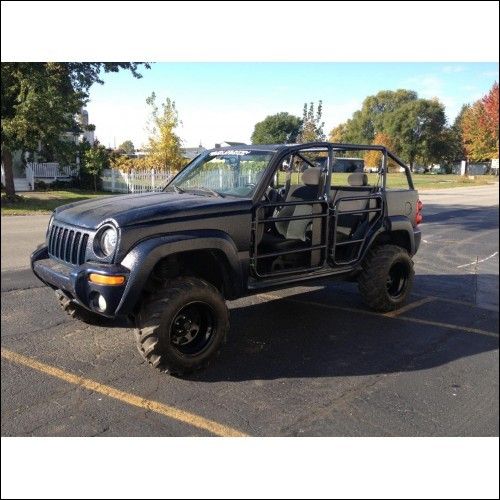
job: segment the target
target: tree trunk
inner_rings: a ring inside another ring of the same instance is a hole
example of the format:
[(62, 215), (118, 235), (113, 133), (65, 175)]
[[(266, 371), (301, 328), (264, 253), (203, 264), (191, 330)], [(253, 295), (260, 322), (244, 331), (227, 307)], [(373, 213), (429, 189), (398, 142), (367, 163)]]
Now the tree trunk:
[(12, 152), (8, 148), (2, 147), (2, 162), (4, 167), (5, 181), (5, 189), (7, 198), (15, 198), (15, 192), (13, 172), (12, 157)]
[(97, 189), (96, 186), (97, 186), (96, 179), (97, 177), (94, 173), (94, 193), (98, 192), (97, 191)]

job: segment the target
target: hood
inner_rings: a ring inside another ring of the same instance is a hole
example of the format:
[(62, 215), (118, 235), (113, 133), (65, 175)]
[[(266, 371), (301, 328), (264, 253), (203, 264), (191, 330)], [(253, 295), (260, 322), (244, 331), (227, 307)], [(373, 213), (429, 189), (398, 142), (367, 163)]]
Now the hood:
[(61, 206), (55, 210), (55, 219), (61, 222), (93, 230), (106, 221), (113, 221), (120, 227), (164, 221), (170, 219), (180, 220), (178, 219), (222, 214), (226, 212), (247, 211), (251, 209), (251, 200), (247, 199), (229, 198), (196, 195), (187, 193), (162, 192), (156, 193), (121, 195), (86, 200)]

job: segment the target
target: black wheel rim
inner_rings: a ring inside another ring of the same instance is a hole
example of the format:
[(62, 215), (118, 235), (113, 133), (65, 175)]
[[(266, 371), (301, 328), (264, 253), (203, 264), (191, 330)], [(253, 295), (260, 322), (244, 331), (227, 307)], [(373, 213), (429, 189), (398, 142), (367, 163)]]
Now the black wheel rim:
[(393, 264), (389, 271), (389, 274), (386, 285), (389, 296), (393, 299), (398, 299), (403, 295), (406, 288), (409, 276), (409, 271), (408, 266), (401, 262), (396, 262), (398, 263)]
[(216, 320), (215, 315), (212, 309), (208, 304), (201, 302), (193, 302), (183, 307), (179, 310), (171, 324), (170, 333), (170, 341), (172, 346), (182, 355), (193, 356), (199, 355), (209, 347), (214, 337), (216, 329)]

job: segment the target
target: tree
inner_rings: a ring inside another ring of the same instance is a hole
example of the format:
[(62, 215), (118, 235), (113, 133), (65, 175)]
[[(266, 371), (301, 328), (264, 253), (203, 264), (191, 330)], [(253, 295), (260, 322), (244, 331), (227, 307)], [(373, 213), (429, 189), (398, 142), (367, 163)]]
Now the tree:
[(46, 147), (57, 157), (61, 152), (67, 154), (70, 141), (64, 138), (64, 134), (77, 134), (82, 130), (75, 117), (88, 100), (88, 91), (93, 83), (102, 83), (101, 73), (115, 72), (121, 69), (129, 69), (135, 77), (141, 77), (137, 70), (140, 63), (48, 63), (1, 63), (1, 139), (2, 161), (4, 166), (7, 198), (15, 199), (12, 165), (12, 151), (33, 152)]
[(313, 102), (310, 102), (308, 107), (307, 103), (304, 103), (302, 123), (302, 129), (298, 138), (298, 142), (302, 143), (318, 141), (322, 141), (326, 138), (323, 129), (325, 123), (321, 121), (322, 117), (322, 102), (320, 99), (315, 113), (315, 107)]
[(352, 118), (347, 121), (343, 128), (343, 140), (347, 142), (361, 144), (372, 144), (377, 132), (387, 132), (387, 123), (391, 115), (407, 103), (418, 100), (417, 93), (413, 91), (402, 89), (394, 91), (383, 90), (374, 95), (364, 98), (361, 109), (357, 111), (353, 114)]
[(146, 159), (149, 167), (169, 171), (177, 171), (183, 166), (185, 162), (181, 152), (181, 140), (175, 133), (175, 129), (179, 124), (178, 113), (174, 101), (168, 98), (161, 105), (160, 109), (156, 103), (156, 96), (154, 92), (146, 99), (146, 103), (151, 107), (151, 114), (149, 126), (150, 135), (146, 149), (148, 155)]
[(463, 146), (468, 161), (478, 161), (489, 160), (497, 154), (498, 150), (498, 141), (488, 128), (488, 123), (489, 119), (486, 115), (486, 111), (482, 100), (478, 100), (472, 106), (468, 106), (461, 115), (460, 128), (462, 136)]
[(127, 140), (123, 142), (118, 148), (119, 151), (123, 151), (126, 154), (130, 154), (130, 155), (135, 153), (135, 148), (133, 143), (131, 140)]
[(298, 117), (285, 112), (281, 112), (276, 114), (267, 116), (263, 121), (256, 123), (251, 138), (252, 144), (275, 144), (292, 143), (296, 142), (302, 126), (302, 120)]
[(81, 169), (86, 173), (93, 177), (94, 192), (97, 192), (97, 178), (101, 175), (103, 170), (109, 167), (109, 155), (107, 149), (96, 140), (85, 152), (82, 159)]
[[(382, 156), (381, 152), (372, 150), (373, 151), (367, 151), (364, 155), (364, 160), (365, 166), (372, 168), (380, 168), (381, 164)], [(391, 151), (395, 151), (395, 143), (393, 139), (387, 134), (382, 132), (378, 132), (375, 136), (373, 141), (373, 145), (377, 145), (384, 146)], [(389, 159), (388, 162), (388, 171), (397, 171), (398, 166), (393, 160)]]
[(484, 112), (481, 117), (482, 125), (496, 145), (496, 156), (498, 159), (499, 153), (499, 85), (495, 81), (489, 93), (482, 98), (482, 103), (484, 110)]
[(417, 160), (426, 163), (437, 160), (442, 152), (440, 139), (446, 123), (444, 107), (437, 99), (417, 99), (402, 104), (388, 115), (384, 126), (385, 130), (395, 141), (396, 149), (408, 162), (412, 171)]
[(339, 143), (346, 142), (345, 140), (346, 124), (342, 123), (332, 129), (330, 133), (329, 138), (330, 142)]

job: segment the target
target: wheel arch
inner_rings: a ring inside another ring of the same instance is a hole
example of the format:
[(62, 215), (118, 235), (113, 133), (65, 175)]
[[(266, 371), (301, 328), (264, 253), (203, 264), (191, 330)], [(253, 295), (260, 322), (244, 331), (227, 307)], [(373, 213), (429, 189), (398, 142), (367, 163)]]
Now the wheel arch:
[(201, 230), (159, 236), (145, 240), (139, 243), (126, 255), (121, 264), (130, 269), (130, 276), (122, 300), (117, 309), (117, 314), (128, 314), (132, 312), (137, 303), (144, 288), (156, 266), (164, 266), (189, 263), (195, 272), (202, 270), (200, 277), (210, 282), (220, 290), (224, 292), (225, 298), (232, 298), (241, 295), (243, 287), (243, 275), (237, 249), (231, 238), (225, 233), (221, 231), (211, 231)]
[(416, 246), (413, 226), (411, 222), (407, 217), (401, 216), (393, 216), (386, 219), (386, 224), (378, 231), (373, 235), (369, 245), (367, 245), (366, 253), (371, 248), (385, 244), (394, 244), (407, 250), (410, 255), (414, 255), (416, 252)]

